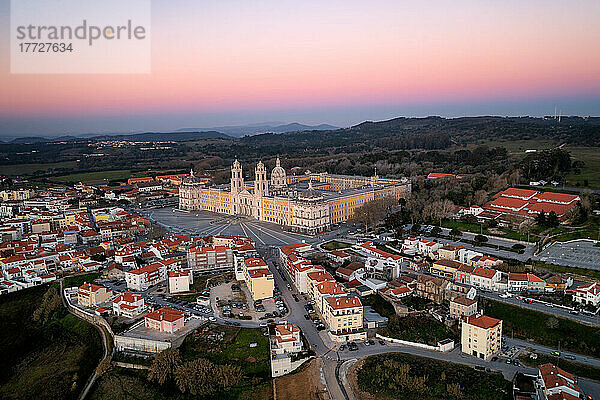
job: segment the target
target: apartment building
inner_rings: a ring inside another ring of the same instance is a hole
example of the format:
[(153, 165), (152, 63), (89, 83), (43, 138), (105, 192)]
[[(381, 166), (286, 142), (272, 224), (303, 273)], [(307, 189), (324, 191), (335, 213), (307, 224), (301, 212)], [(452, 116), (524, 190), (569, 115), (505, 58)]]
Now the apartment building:
[(156, 262), (151, 264), (125, 272), (125, 278), (128, 289), (138, 291), (143, 291), (154, 285), (155, 285), (167, 279), (167, 266), (161, 262)]
[(190, 287), (193, 283), (193, 274), (191, 269), (186, 269), (184, 270), (177, 270), (168, 272), (168, 285), (169, 293), (173, 294), (178, 293), (186, 292), (190, 291)]
[(254, 257), (244, 259), (244, 277), (245, 281), (253, 300), (255, 301), (273, 297), (274, 285), (274, 278), (267, 264), (262, 258)]
[(461, 336), (462, 352), (483, 359), (487, 361), (501, 350), (502, 330), (502, 321), (498, 319), (483, 315), (474, 315), (463, 317), (461, 324)]
[(337, 342), (341, 342), (366, 339), (366, 330), (363, 329), (363, 307), (359, 298), (350, 298), (346, 296), (338, 297), (326, 297), (324, 314), (325, 320), (329, 328), (329, 334), (331, 339)]
[(187, 253), (187, 259), (188, 267), (194, 270), (203, 270), (221, 268), (228, 268), (233, 267), (234, 263), (233, 256), (233, 252), (231, 248), (226, 246), (216, 246), (203, 246), (190, 248)]
[(112, 295), (112, 291), (102, 286), (89, 283), (85, 283), (79, 287), (78, 294), (78, 304), (85, 307), (97, 307), (101, 303), (107, 302)]

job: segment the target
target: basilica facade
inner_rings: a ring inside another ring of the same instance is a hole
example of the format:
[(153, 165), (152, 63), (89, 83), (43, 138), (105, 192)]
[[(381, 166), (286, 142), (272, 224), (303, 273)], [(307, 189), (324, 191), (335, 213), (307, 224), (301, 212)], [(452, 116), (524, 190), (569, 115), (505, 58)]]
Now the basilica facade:
[(269, 180), (265, 166), (260, 160), (254, 170), (254, 181), (245, 183), (241, 164), (236, 159), (231, 168), (230, 184), (226, 185), (207, 186), (192, 172), (184, 179), (179, 191), (179, 209), (184, 210), (205, 210), (219, 213), (252, 217), (257, 220), (279, 224), (295, 231), (313, 234), (328, 230), (332, 224), (346, 221), (352, 214), (354, 209), (369, 201), (384, 197), (393, 197), (397, 199), (409, 196), (411, 188), (410, 183), (407, 179), (398, 180), (382, 179), (376, 176), (368, 177), (307, 173), (300, 175), (288, 176), (277, 157), (276, 165), (271, 172)]

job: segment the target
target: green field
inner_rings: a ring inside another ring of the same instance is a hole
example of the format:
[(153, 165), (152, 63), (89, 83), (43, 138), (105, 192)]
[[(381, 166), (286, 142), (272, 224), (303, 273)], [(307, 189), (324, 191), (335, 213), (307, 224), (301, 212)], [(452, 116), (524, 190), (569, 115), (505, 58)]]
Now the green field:
[(71, 276), (64, 279), (64, 287), (67, 288), (67, 287), (80, 286), (84, 283), (91, 283), (95, 280), (101, 276), (101, 272), (93, 272), (93, 273)]
[(429, 316), (411, 316), (401, 317), (394, 315), (390, 317), (387, 327), (378, 329), (379, 334), (387, 337), (414, 342), (427, 344), (435, 347), (439, 341), (450, 338), (457, 343), (459, 340), (458, 332), (449, 328), (444, 324)]
[(503, 378), (502, 374), (479, 371), (467, 366), (417, 356), (395, 353), (367, 357), (357, 374), (357, 381), (359, 389), (370, 394), (376, 398), (387, 399), (420, 400), (506, 400), (512, 399), (511, 383)]
[(335, 241), (331, 241), (321, 245), (321, 247), (327, 250), (334, 250), (345, 249), (350, 247), (353, 245), (343, 242)]
[(559, 348), (577, 353), (600, 358), (600, 329), (578, 323), (570, 319), (562, 318), (523, 308), (487, 299), (482, 299), (482, 308), (486, 315), (503, 320), (503, 334), (525, 340), (531, 340), (536, 343), (554, 348)]
[(0, 166), (0, 174), (11, 176), (20, 176), (33, 174), (37, 172), (44, 173), (55, 173), (60, 172), (61, 169), (65, 171), (77, 169), (77, 163), (74, 161), (65, 161), (67, 162), (51, 163), (28, 164), (8, 165), (4, 165)]
[(67, 175), (61, 176), (56, 176), (50, 179), (54, 181), (63, 183), (68, 182), (73, 182), (75, 183), (80, 182), (104, 180), (105, 179), (111, 181), (126, 181), (132, 174), (131, 170), (115, 170), (111, 171), (101, 171), (93, 172), (75, 173)]
[(3, 322), (0, 326), (0, 349), (3, 355), (0, 364), (0, 399), (75, 399), (96, 366), (102, 355), (102, 346), (99, 332), (90, 324), (70, 314), (62, 307), (58, 284), (35, 287), (0, 296), (0, 317)]
[(525, 151), (531, 149), (538, 150), (542, 150), (554, 148), (558, 143), (551, 140), (481, 140), (475, 145), (467, 146), (475, 148), (477, 146), (484, 145), (490, 147), (501, 147), (505, 148), (510, 153), (525, 154)]
[[(584, 162), (585, 166), (581, 169), (580, 174), (571, 173), (566, 176), (566, 186), (588, 187), (594, 189), (600, 189), (600, 148), (578, 147), (570, 147), (565, 149), (571, 153), (573, 161), (579, 160)], [(584, 185), (586, 179), (588, 182), (588, 186)]]

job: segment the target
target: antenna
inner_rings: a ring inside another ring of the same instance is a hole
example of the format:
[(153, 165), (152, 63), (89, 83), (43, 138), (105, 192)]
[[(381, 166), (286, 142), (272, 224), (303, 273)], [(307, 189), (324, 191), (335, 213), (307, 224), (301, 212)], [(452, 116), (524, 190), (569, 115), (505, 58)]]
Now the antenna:
[(558, 123), (559, 122), (560, 123), (561, 122), (562, 114), (562, 110), (561, 108), (559, 115)]
[(557, 118), (557, 107), (555, 104), (554, 116), (554, 120), (558, 119)]

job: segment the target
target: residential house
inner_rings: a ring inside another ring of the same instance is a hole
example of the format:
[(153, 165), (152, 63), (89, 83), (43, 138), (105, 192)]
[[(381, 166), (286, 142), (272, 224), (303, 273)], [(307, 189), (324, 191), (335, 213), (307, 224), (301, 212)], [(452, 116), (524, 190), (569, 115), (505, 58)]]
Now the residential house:
[(116, 316), (122, 316), (128, 318), (135, 318), (145, 311), (144, 297), (140, 295), (128, 292), (119, 295), (113, 300), (112, 305), (113, 314)]
[(112, 295), (112, 291), (102, 286), (89, 283), (85, 283), (79, 287), (78, 293), (78, 304), (85, 307), (97, 307), (101, 303), (107, 302)]
[(502, 276), (501, 272), (496, 270), (487, 268), (475, 267), (471, 275), (471, 285), (481, 289), (491, 291), (495, 291), (499, 290), (498, 284), (500, 281)]
[(591, 305), (597, 307), (600, 303), (600, 284), (596, 283), (588, 283), (577, 286), (572, 292), (573, 297), (573, 301), (583, 305)]
[(417, 296), (425, 298), (431, 300), (437, 304), (441, 304), (445, 298), (445, 287), (447, 286), (448, 282), (440, 278), (426, 275), (419, 275), (417, 282), (415, 293)]
[(161, 332), (169, 333), (173, 333), (184, 327), (184, 313), (169, 307), (163, 307), (150, 313), (145, 316), (145, 327), (157, 330)]
[(549, 363), (538, 366), (538, 375), (541, 388), (546, 399), (551, 400), (573, 400), (582, 398), (582, 393), (573, 375)]
[(457, 318), (467, 317), (476, 314), (478, 309), (477, 300), (473, 299), (470, 299), (465, 296), (460, 296), (450, 301), (450, 316)]

